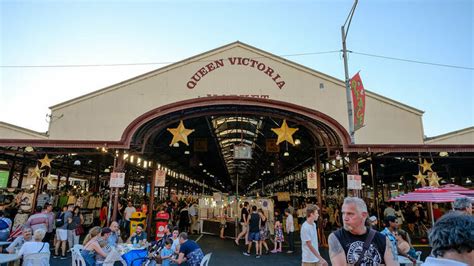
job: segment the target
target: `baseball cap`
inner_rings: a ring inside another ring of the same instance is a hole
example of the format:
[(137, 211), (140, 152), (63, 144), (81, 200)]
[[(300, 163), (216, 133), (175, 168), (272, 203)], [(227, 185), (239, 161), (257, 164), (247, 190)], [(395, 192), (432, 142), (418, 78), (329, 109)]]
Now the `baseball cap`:
[(375, 216), (370, 216), (369, 219), (370, 222), (374, 222), (377, 221), (377, 217)]

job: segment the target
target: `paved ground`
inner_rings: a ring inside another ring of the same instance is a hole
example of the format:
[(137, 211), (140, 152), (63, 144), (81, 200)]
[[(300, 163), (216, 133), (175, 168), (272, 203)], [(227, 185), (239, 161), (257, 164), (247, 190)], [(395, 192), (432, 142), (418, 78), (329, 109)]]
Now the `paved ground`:
[[(284, 253), (264, 255), (258, 259), (255, 258), (255, 249), (252, 249), (252, 256), (248, 257), (243, 255), (242, 252), (246, 249), (241, 240), (241, 244), (238, 248), (234, 243), (233, 240), (228, 239), (222, 240), (216, 236), (202, 235), (202, 237), (196, 236), (191, 236), (192, 239), (198, 239), (198, 243), (206, 254), (212, 252), (212, 256), (209, 265), (212, 266), (239, 266), (244, 265), (248, 266), (255, 265), (272, 265), (276, 266), (295, 265), (301, 265), (301, 249), (300, 242), (296, 241), (296, 252), (292, 254), (288, 254)], [(70, 252), (68, 260), (62, 260), (51, 258), (51, 265), (54, 266), (71, 265)], [(426, 247), (416, 247), (417, 250), (423, 251), (422, 260), (429, 254), (430, 249)], [(328, 250), (324, 248), (320, 248), (321, 255), (329, 262)], [(273, 248), (272, 244), (270, 244), (270, 248)], [(283, 247), (285, 251), (286, 246)]]

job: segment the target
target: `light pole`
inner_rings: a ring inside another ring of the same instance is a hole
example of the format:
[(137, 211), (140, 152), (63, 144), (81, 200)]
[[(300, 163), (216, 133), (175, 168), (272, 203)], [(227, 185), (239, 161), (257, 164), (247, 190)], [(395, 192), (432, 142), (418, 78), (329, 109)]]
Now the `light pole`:
[[(358, 3), (358, 0), (355, 0), (351, 10), (343, 26), (341, 26), (342, 42), (343, 50), (342, 48), (344, 63), (345, 75), (345, 79), (346, 93), (348, 113), (349, 125), (349, 132), (351, 140), (351, 144), (355, 144), (354, 129), (353, 111), (352, 104), (352, 98), (350, 86), (349, 81), (349, 74), (347, 56), (346, 40), (349, 29), (353, 15), (354, 15), (355, 9)], [(345, 27), (347, 24), (347, 30)]]

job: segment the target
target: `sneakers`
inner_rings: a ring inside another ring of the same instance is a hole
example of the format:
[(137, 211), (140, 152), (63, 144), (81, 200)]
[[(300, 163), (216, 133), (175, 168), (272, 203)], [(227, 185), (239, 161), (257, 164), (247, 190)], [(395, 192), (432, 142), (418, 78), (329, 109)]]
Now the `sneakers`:
[[(290, 254), (294, 253), (293, 252), (292, 250), (289, 250), (285, 253)], [(280, 250), (280, 252), (281, 252), (281, 251)]]
[(244, 252), (243, 251), (243, 255), (248, 256), (250, 256), (250, 253)]
[(61, 256), (60, 258), (61, 260), (65, 260), (69, 258), (66, 256)]
[(256, 255), (256, 259), (259, 259), (260, 257), (260, 255)]
[(60, 257), (59, 255), (54, 254), (53, 257), (54, 258), (56, 259)]
[(235, 245), (239, 246), (239, 242), (236, 240), (234, 240)]
[(275, 249), (270, 251), (270, 252), (274, 254), (275, 254), (279, 251)]

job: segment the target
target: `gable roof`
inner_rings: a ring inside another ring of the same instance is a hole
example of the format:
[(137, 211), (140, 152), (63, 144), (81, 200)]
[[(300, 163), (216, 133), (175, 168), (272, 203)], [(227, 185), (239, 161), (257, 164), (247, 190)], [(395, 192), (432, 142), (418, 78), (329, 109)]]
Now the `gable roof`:
[[(425, 138), (425, 143), (427, 144), (437, 142), (444, 140), (467, 134), (472, 134), (474, 137), (474, 126), (470, 127), (450, 132), (436, 136), (430, 137)], [(474, 144), (474, 143), (470, 143), (473, 144)]]
[(8, 123), (1, 121), (0, 122), (0, 128), (5, 128), (13, 132), (23, 134), (37, 138), (45, 139), (48, 137), (47, 133), (43, 133), (35, 131), (25, 128)]
[[(152, 77), (186, 64), (197, 62), (202, 58), (206, 57), (237, 47), (249, 50), (262, 56), (268, 58), (270, 58), (281, 63), (300, 70), (317, 77), (344, 87), (345, 86), (345, 82), (339, 79), (302, 65), (265, 51), (239, 41), (236, 41), (228, 44), (188, 58), (157, 69), (115, 84), (69, 100), (49, 107), (51, 110), (63, 108), (67, 106), (105, 93)], [(422, 115), (424, 112), (418, 109), (380, 95), (366, 90), (366, 95), (392, 105), (419, 115)]]

